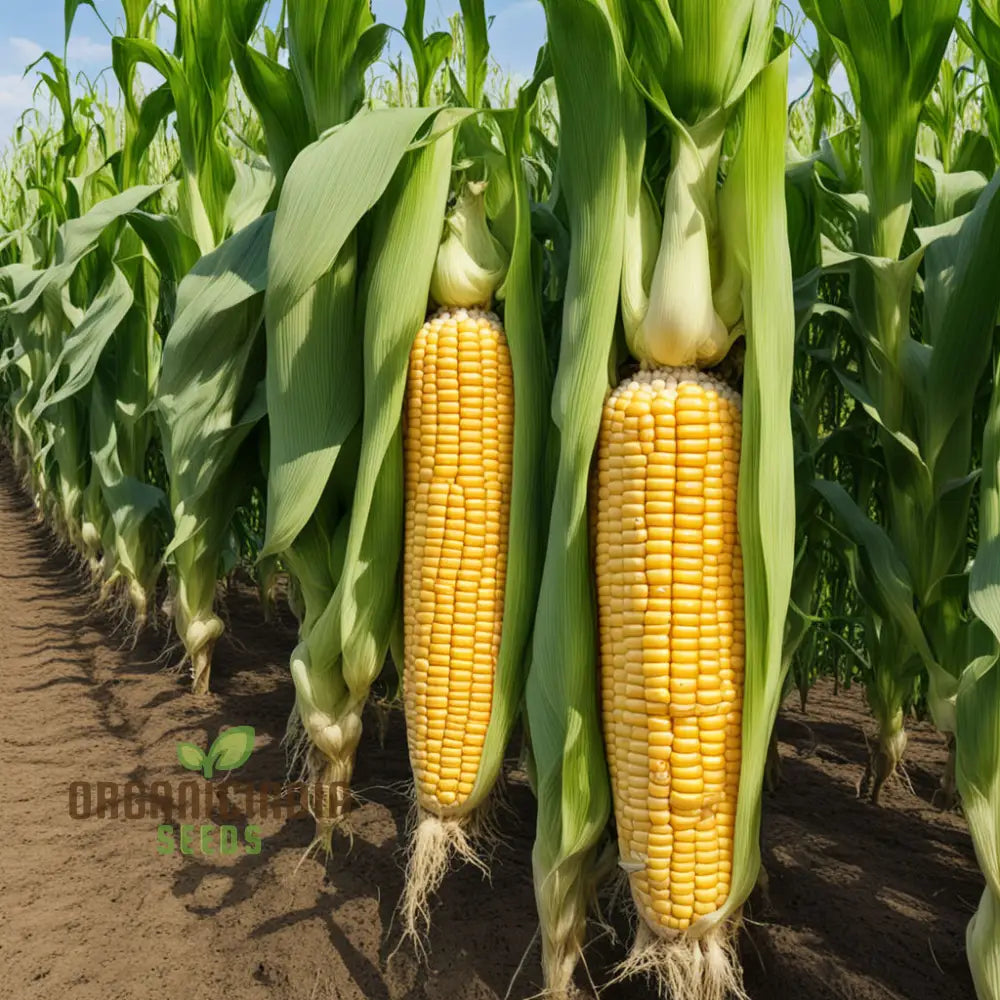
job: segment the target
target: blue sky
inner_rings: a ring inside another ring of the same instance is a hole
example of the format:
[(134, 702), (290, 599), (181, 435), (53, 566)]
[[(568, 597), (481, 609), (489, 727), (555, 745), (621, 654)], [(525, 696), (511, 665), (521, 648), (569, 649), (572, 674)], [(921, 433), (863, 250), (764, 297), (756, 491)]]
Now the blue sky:
[[(32, 104), (33, 78), (23, 78), (24, 68), (47, 48), (60, 53), (63, 45), (63, 20), (64, 0), (0, 0), (0, 146), (5, 142), (21, 112)], [(487, 12), (494, 17), (491, 32), (492, 55), (505, 71), (529, 75), (546, 26), (540, 0), (486, 0)], [(71, 73), (83, 72), (92, 77), (110, 64), (110, 46), (107, 32), (90, 7), (80, 6), (68, 52)], [(397, 25), (402, 23), (406, 0), (375, 0), (375, 11), (380, 20)], [(427, 22), (444, 21), (458, 6), (457, 0), (426, 0)], [(794, 96), (806, 89), (809, 77), (804, 60), (796, 54), (793, 63), (789, 91)], [(96, 6), (111, 27), (121, 10), (120, 0), (96, 0)], [(846, 82), (840, 80), (837, 89), (846, 89)]]

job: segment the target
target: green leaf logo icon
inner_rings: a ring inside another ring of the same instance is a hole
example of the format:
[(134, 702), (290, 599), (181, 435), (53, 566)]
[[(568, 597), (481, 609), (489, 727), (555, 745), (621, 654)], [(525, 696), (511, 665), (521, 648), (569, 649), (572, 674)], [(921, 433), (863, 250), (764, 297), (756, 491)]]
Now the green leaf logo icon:
[(200, 748), (193, 744), (181, 742), (177, 747), (177, 754), (180, 764), (185, 768), (191, 770), (198, 771), (202, 770), (204, 764), (205, 756), (203, 752)]
[(249, 758), (253, 750), (255, 730), (250, 726), (235, 726), (224, 731), (216, 738), (206, 755), (197, 745), (182, 742), (178, 743), (177, 754), (180, 764), (188, 770), (201, 770), (205, 778), (212, 778), (215, 770), (233, 770), (243, 765)]
[(228, 729), (219, 735), (210, 748), (208, 755), (209, 765), (222, 770), (233, 770), (243, 765), (249, 758), (253, 750), (254, 738), (254, 729), (249, 726), (239, 726)]

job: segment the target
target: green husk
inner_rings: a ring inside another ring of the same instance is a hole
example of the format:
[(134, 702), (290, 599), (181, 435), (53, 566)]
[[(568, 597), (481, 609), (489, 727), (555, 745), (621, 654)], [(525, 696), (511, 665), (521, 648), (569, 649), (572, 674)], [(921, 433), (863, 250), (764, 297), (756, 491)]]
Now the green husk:
[(446, 236), (439, 247), (431, 284), (431, 297), (438, 305), (459, 308), (488, 307), (507, 270), (508, 260), (503, 248), (490, 232), (487, 222), (484, 196), (485, 182), (469, 183), (458, 197), (457, 204), (448, 216)]
[(532, 860), (536, 902), (539, 914), (545, 987), (556, 996), (568, 992), (584, 941), (587, 908), (596, 888), (593, 874), (596, 848), (608, 820), (610, 797), (597, 708), (596, 620), (591, 590), (587, 509), (589, 463), (598, 434), (623, 266), (625, 187), (626, 68), (610, 10), (601, 0), (547, 0), (546, 9), (550, 53), (560, 105), (559, 178), (572, 236), (559, 357), (551, 408), (555, 431), (555, 483), (526, 689), (526, 707), (538, 804), (537, 825)]
[(979, 546), (971, 573), (969, 599), (973, 610), (992, 635), (979, 637), (979, 644), (986, 652), (972, 661), (962, 675), (957, 698), (956, 753), (956, 776), (978, 861), (986, 883), (980, 903), (967, 929), (966, 946), (978, 1000), (1000, 999), (1000, 644), (1000, 456), (1000, 369), (995, 369), (990, 410), (984, 434)]
[[(304, 245), (314, 252), (318, 245), (302, 238), (302, 217), (308, 214), (322, 230), (331, 258), (336, 260), (364, 212), (377, 203), (364, 286), (363, 378), (366, 389), (360, 451), (343, 555), (326, 580), (336, 586), (328, 597), (322, 587), (302, 586), (306, 607), (299, 643), (292, 655), (292, 674), (296, 684), (297, 715), (308, 742), (305, 763), (310, 780), (324, 786), (323, 801), (315, 803), (318, 841), (329, 850), (331, 836), (349, 802), (347, 794), (369, 689), (383, 665), (393, 622), (402, 539), (403, 490), (401, 416), (410, 345), (424, 318), (439, 236), (442, 231), (451, 160), (452, 125), (460, 120), (443, 111), (436, 119), (439, 129), (422, 148), (407, 151), (414, 134), (433, 113), (423, 108), (364, 113), (316, 144), (289, 172), (279, 207), (270, 272), (282, 276), (268, 288), (268, 317), (279, 325), (322, 273), (321, 265), (312, 273), (293, 264)], [(319, 185), (334, 185), (341, 198), (330, 226), (311, 211)], [(346, 157), (344, 170), (317, 169)], [(309, 561), (291, 560), (293, 573)], [(360, 130), (371, 140), (360, 142), (353, 133)]]

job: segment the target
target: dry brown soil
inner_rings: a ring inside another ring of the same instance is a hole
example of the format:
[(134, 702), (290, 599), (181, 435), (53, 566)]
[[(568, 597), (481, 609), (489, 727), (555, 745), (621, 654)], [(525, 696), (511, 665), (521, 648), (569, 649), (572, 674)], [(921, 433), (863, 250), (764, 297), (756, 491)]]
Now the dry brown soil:
[[(207, 746), (223, 727), (248, 723), (256, 728), (256, 751), (237, 777), (245, 781), (281, 780), (286, 766), (281, 740), (294, 696), (285, 665), (293, 636), (290, 621), (267, 626), (249, 593), (232, 592), (226, 603), (231, 628), (216, 657), (212, 694), (198, 701), (188, 694), (164, 632), (144, 636), (134, 648), (95, 605), (67, 558), (56, 550), (3, 462), (0, 466), (0, 840), (0, 996), (12, 1000), (253, 1000), (267, 996), (295, 1000), (487, 1000), (528, 997), (539, 990), (530, 864), (534, 801), (524, 782), (510, 781), (505, 844), (494, 857), (492, 889), (469, 867), (452, 873), (436, 902), (429, 963), (420, 965), (407, 947), (390, 957), (399, 933), (391, 918), (403, 879), (399, 845), (407, 814), (405, 741), (399, 716), (392, 716), (383, 747), (370, 717), (357, 765), (353, 847), (342, 841), (330, 862), (301, 858), (312, 829), (308, 819), (265, 820), (260, 854), (163, 856), (156, 851), (156, 820), (72, 819), (67, 794), (71, 782), (178, 781), (190, 775), (176, 763), (177, 740)], [(754, 895), (741, 948), (752, 1000), (969, 1000), (974, 995), (962, 954), (964, 930), (981, 890), (964, 820), (929, 805), (945, 756), (942, 740), (925, 724), (912, 729), (907, 771), (914, 790), (900, 783), (888, 789), (880, 810), (855, 799), (853, 789), (862, 769), (868, 718), (859, 694), (818, 689), (805, 716), (787, 705), (778, 726), (785, 781), (765, 802), (764, 856), (769, 876), (769, 899)], [(589, 973), (600, 984), (624, 948), (604, 937), (587, 947)], [(653, 994), (633, 983), (604, 990), (607, 1000), (644, 1000)]]

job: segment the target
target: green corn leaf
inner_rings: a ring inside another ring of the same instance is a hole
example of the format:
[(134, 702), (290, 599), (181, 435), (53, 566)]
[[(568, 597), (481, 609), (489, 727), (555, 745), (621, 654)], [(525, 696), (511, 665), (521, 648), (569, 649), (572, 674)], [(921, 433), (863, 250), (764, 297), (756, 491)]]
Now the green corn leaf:
[(19, 298), (8, 307), (11, 312), (20, 315), (28, 314), (47, 290), (64, 286), (84, 257), (96, 248), (99, 237), (111, 226), (135, 210), (145, 201), (161, 190), (161, 186), (138, 186), (99, 203), (81, 217), (67, 222), (59, 231), (54, 265), (38, 272), (34, 278), (23, 290)]
[(201, 256), (197, 243), (184, 233), (174, 216), (135, 210), (127, 214), (129, 223), (141, 239), (161, 274), (178, 283), (185, 277)]
[(82, 6), (89, 6), (100, 18), (100, 14), (93, 0), (64, 0), (65, 42), (68, 44), (71, 34), (73, 24), (77, 10)]
[(982, 481), (980, 515), (980, 542), (970, 576), (969, 600), (974, 612), (990, 629), (1000, 644), (1000, 388), (1000, 371), (996, 371), (990, 409), (984, 435)]
[[(130, 152), (133, 161), (139, 161), (146, 155), (157, 136), (162, 125), (175, 110), (174, 96), (168, 84), (164, 84), (150, 92), (143, 100), (136, 114), (136, 132)], [(129, 174), (124, 174), (126, 181), (133, 179)], [(112, 54), (114, 62), (116, 51), (113, 45)], [(131, 170), (137, 170), (137, 166), (131, 166)]]
[(122, 468), (118, 428), (115, 421), (117, 405), (115, 379), (109, 374), (98, 373), (90, 397), (90, 447), (93, 466), (99, 482), (99, 489), (114, 527), (113, 548), (117, 571), (136, 585), (130, 594), (134, 607), (141, 614), (154, 590), (161, 566), (159, 539), (159, 526), (169, 523), (167, 499), (162, 490), (126, 473)]
[(156, 406), (170, 486), (170, 504), (175, 522), (174, 536), (164, 555), (171, 557), (176, 588), (175, 615), (178, 632), (193, 663), (196, 692), (207, 689), (211, 650), (223, 628), (214, 611), (215, 588), (234, 511), (248, 491), (256, 463), (239, 453), (251, 431), (265, 414), (263, 339), (260, 334), (263, 317), (263, 294), (267, 279), (267, 255), (274, 223), (274, 215), (268, 213), (203, 257), (178, 288), (176, 317), (165, 343)]
[(340, 0), (332, 3), (315, 0), (287, 0), (289, 58), (303, 96), (314, 136), (349, 119), (363, 105), (365, 94), (365, 73), (380, 54), (388, 38), (389, 26), (376, 24), (369, 4), (361, 0)]
[[(890, 536), (883, 528), (868, 518), (839, 484), (818, 480), (812, 485), (830, 505), (844, 530), (856, 546), (864, 576), (859, 583), (866, 600), (880, 616), (893, 622), (899, 630), (901, 639), (918, 655), (930, 678), (931, 690), (929, 698), (936, 723), (944, 732), (954, 731), (954, 701), (957, 690), (957, 679), (935, 655), (930, 646), (921, 621), (914, 609), (914, 592), (909, 572)], [(906, 663), (901, 649), (892, 649), (888, 662), (901, 669)], [(882, 673), (891, 674), (894, 670), (886, 669)]]
[(226, 24), (235, 66), (248, 96), (259, 114), (266, 138), (269, 160), (279, 189), (296, 156), (312, 139), (311, 126), (300, 87), (293, 71), (250, 46), (249, 42), (259, 21), (266, 0), (226, 0)]
[(351, 281), (350, 268), (337, 279), (318, 285), (334, 265), (358, 223), (383, 194), (415, 134), (433, 113), (426, 109), (395, 109), (363, 113), (302, 152), (287, 176), (278, 209), (270, 255), (266, 300), (268, 351), (267, 377), (270, 424), (270, 468), (268, 478), (267, 531), (262, 557), (288, 548), (314, 511), (340, 451), (361, 414), (361, 396), (357, 365), (348, 359), (358, 356), (359, 345), (349, 312), (336, 317), (326, 336), (313, 336), (313, 314), (322, 317), (336, 294), (336, 283)]
[(465, 93), (466, 103), (473, 108), (481, 106), (488, 65), (489, 43), (486, 12), (483, 0), (460, 0), (464, 41), (464, 58), (466, 73)]
[(1000, 996), (1000, 818), (1000, 688), (1000, 662), (992, 655), (974, 662), (964, 673), (958, 695), (956, 776), (980, 868), (987, 881), (976, 912), (969, 924), (966, 936), (966, 950), (978, 999), (993, 1000)]
[(425, 0), (408, 0), (402, 31), (410, 50), (417, 76), (417, 104), (426, 108), (431, 102), (431, 89), (436, 73), (451, 53), (452, 41), (450, 34), (441, 31), (424, 38)]
[(257, 380), (248, 368), (262, 321), (262, 296), (267, 283), (267, 255), (274, 223), (274, 215), (268, 213), (202, 259), (179, 286), (176, 317), (165, 344), (157, 401), (172, 488), (180, 496), (199, 497), (229, 474), (228, 463), (220, 460), (224, 454), (232, 458), (234, 433), (240, 440), (249, 429), (243, 416), (260, 417), (259, 403), (249, 407), (243, 400), (248, 377), (252, 388)]
[(830, 37), (845, 68), (861, 119), (862, 159), (866, 189), (871, 204), (870, 225), (865, 229), (862, 249), (878, 257), (898, 258), (908, 221), (913, 184), (916, 137), (920, 113), (933, 85), (960, 6), (959, 0), (927, 0), (921, 3), (897, 4), (888, 0), (814, 0), (812, 14)]
[[(1000, 283), (992, 279), (991, 253), (1000, 243), (1000, 178), (999, 173), (982, 192), (972, 212), (963, 218), (958, 229), (931, 242), (925, 250), (925, 312), (924, 337), (934, 348), (927, 375), (926, 418), (927, 460), (932, 467), (936, 466), (957, 421), (969, 419), (974, 401), (973, 389), (988, 364), (1000, 299)], [(963, 474), (968, 470), (964, 466), (948, 475)]]
[(917, 162), (914, 197), (914, 213), (917, 223), (924, 227), (940, 225), (971, 210), (988, 180), (981, 172), (974, 170), (948, 173), (926, 162)]
[[(235, 179), (232, 157), (223, 144), (222, 123), (229, 108), (229, 88), (232, 71), (226, 34), (223, 3), (204, 4), (197, 0), (175, 0), (177, 40), (176, 54), (167, 53), (148, 38), (115, 36), (112, 40), (112, 59), (119, 81), (128, 81), (139, 63), (146, 63), (163, 76), (175, 113), (181, 160), (180, 217), (185, 230), (206, 253), (225, 237), (225, 207)], [(146, 134), (170, 107), (163, 98), (151, 105), (149, 119), (141, 126)]]
[(367, 287), (364, 350), (364, 383), (366, 387), (361, 454), (341, 585), (340, 629), (343, 640), (343, 675), (355, 698), (364, 698), (383, 664), (395, 602), (394, 587), (402, 546), (403, 483), (402, 478), (402, 411), (411, 345), (425, 318), (430, 280), (443, 226), (450, 179), (453, 137), (450, 131), (430, 146), (412, 153), (412, 167), (402, 172), (378, 216), (373, 237), (372, 268)]
[[(67, 339), (41, 388), (33, 413), (35, 420), (48, 409), (80, 392), (91, 382), (102, 352), (134, 303), (133, 293), (123, 273), (116, 265), (112, 265), (105, 283), (87, 310), (82, 321)], [(56, 387), (58, 375), (65, 370), (65, 377)]]

